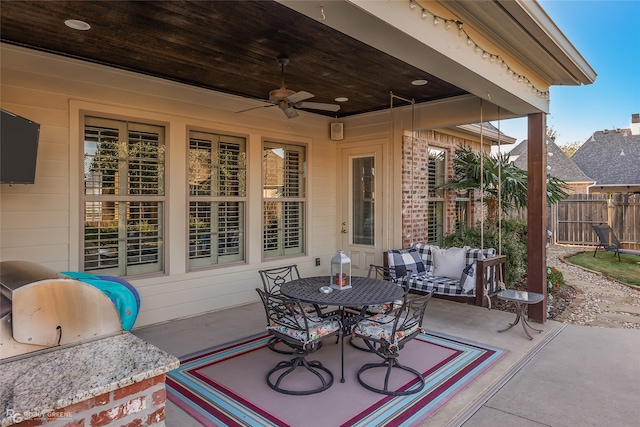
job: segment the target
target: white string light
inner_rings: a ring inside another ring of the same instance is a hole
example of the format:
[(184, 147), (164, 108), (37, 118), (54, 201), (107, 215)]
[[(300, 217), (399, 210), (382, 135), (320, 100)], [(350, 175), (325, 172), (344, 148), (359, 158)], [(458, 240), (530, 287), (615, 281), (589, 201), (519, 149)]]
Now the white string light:
[(518, 73), (508, 65), (504, 59), (498, 54), (487, 51), (477, 43), (472, 38), (463, 27), (463, 22), (459, 20), (446, 18), (436, 14), (419, 4), (417, 0), (409, 0), (411, 10), (420, 9), (422, 18), (425, 19), (429, 16), (433, 16), (433, 25), (438, 26), (441, 20), (445, 25), (445, 29), (449, 30), (455, 24), (458, 28), (459, 36), (462, 37), (466, 36), (468, 46), (474, 46), (474, 52), (481, 53), (483, 59), (489, 58), (491, 63), (495, 63), (507, 69), (508, 75), (513, 75), (513, 79), (530, 87), (533, 93), (542, 98), (549, 99), (549, 91), (544, 91), (537, 88), (530, 81), (527, 77)]

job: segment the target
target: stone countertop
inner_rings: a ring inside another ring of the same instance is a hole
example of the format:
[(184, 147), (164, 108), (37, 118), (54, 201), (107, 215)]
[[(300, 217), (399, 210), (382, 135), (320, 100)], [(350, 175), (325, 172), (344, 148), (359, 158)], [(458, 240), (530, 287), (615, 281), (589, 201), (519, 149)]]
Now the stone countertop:
[(168, 372), (179, 366), (179, 360), (154, 346), (125, 331), (125, 333), (92, 341), (41, 353), (0, 364), (0, 426), (5, 427), (13, 424), (13, 419), (7, 413), (38, 414), (50, 412)]

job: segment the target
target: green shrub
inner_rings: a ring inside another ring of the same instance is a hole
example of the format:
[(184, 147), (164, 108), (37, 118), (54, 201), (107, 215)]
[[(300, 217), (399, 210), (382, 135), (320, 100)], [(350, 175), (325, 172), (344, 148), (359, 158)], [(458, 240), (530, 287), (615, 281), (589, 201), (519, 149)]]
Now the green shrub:
[[(527, 246), (526, 221), (518, 218), (511, 218), (502, 221), (502, 254), (506, 256), (506, 286), (512, 287), (525, 276), (527, 269)], [(484, 229), (484, 245), (481, 245), (481, 230), (479, 222), (476, 226), (463, 228), (449, 235), (445, 236), (443, 246), (448, 247), (456, 247), (469, 246), (478, 248), (481, 247), (487, 248), (491, 247), (499, 251), (499, 236), (498, 229), (494, 227), (489, 227), (486, 223)]]

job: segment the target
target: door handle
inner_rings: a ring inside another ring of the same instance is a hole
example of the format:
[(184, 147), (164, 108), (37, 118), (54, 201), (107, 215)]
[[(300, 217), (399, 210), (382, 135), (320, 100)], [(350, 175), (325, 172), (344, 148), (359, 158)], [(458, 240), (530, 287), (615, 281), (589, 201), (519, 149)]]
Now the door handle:
[(343, 222), (342, 225), (341, 233), (343, 234), (347, 234), (347, 230), (345, 229), (346, 225), (346, 222)]

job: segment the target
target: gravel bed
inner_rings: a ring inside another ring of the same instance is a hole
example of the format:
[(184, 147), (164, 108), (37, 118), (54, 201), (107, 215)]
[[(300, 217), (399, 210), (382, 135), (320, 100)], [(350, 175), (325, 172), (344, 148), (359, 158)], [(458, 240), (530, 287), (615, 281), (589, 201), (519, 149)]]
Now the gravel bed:
[(563, 272), (566, 282), (576, 288), (578, 294), (574, 302), (556, 319), (567, 323), (590, 326), (603, 326), (633, 329), (640, 329), (640, 290), (605, 277), (598, 273), (592, 272), (564, 261), (564, 258), (585, 251), (589, 252), (594, 249), (584, 247), (552, 245), (547, 249), (548, 265), (553, 265)]

